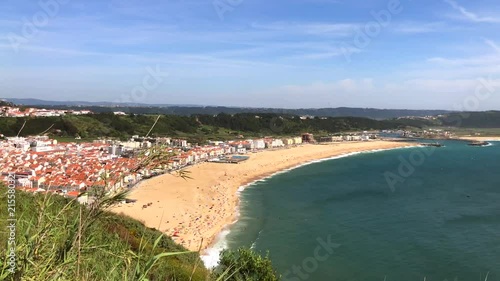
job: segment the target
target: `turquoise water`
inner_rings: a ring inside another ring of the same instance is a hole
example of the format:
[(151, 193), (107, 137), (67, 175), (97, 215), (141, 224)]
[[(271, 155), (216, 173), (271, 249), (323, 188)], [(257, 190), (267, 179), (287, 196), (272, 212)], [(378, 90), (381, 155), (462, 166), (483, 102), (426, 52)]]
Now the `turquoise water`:
[[(484, 280), (488, 272), (488, 280), (500, 280), (500, 142), (488, 147), (469, 147), (464, 142), (447, 141), (444, 148), (410, 148), (363, 154), (307, 165), (256, 183), (241, 193), (241, 217), (226, 238), (229, 248), (247, 246), (264, 253), (268, 251), (275, 267), (282, 274), (287, 274), (283, 280), (401, 280), (405, 281), (420, 280)], [(391, 189), (386, 178), (387, 172), (400, 177)], [(405, 158), (415, 170), (409, 169), (398, 172), (398, 168), (404, 160)]]

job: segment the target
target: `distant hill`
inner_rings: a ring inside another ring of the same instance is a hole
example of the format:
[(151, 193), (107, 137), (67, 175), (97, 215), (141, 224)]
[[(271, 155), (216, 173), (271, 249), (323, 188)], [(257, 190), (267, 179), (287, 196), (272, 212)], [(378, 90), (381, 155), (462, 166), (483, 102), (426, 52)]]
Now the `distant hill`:
[[(149, 107), (154, 106), (149, 104), (139, 103), (129, 103), (109, 102), (105, 101), (101, 102), (74, 101), (55, 101), (45, 100), (30, 98), (23, 99), (15, 98), (3, 98), (3, 100), (11, 102), (18, 105), (41, 106), (79, 106), (77, 107), (86, 106), (113, 107), (119, 106), (134, 107)], [(195, 105), (189, 105), (191, 104), (183, 105), (179, 105), (159, 104), (161, 105), (153, 105), (155, 106), (163, 107), (172, 106), (197, 106)]]
[(431, 119), (421, 118), (399, 118), (394, 121), (409, 127), (417, 127), (421, 128), (426, 127), (438, 127), (440, 126), (445, 127), (468, 128), (481, 128), (485, 129), (490, 128), (500, 128), (500, 111), (487, 111), (483, 112), (459, 112), (444, 114)]
[(474, 112), (454, 113), (448, 114), (443, 117), (439, 118), (441, 125), (446, 126), (452, 127), (473, 128), (500, 128), (500, 111), (489, 111), (485, 112)]
[(132, 103), (94, 102), (72, 101), (50, 101), (35, 99), (17, 99), (11, 98), (6, 100), (19, 105), (42, 106), (48, 108), (75, 109), (80, 109), (84, 107), (95, 112), (100, 112), (123, 111), (128, 113), (141, 114), (167, 114), (187, 116), (195, 114), (204, 114), (213, 115), (221, 113), (231, 114), (244, 113), (270, 113), (302, 116), (306, 115), (324, 117), (362, 117), (380, 120), (410, 116), (431, 116), (450, 113), (452, 111), (440, 110), (416, 110), (394, 109), (356, 108), (341, 107), (337, 108), (322, 108), (316, 109), (312, 108), (294, 109), (266, 108), (235, 107), (213, 106), (187, 105), (178, 105), (160, 104), (152, 105), (148, 104)]

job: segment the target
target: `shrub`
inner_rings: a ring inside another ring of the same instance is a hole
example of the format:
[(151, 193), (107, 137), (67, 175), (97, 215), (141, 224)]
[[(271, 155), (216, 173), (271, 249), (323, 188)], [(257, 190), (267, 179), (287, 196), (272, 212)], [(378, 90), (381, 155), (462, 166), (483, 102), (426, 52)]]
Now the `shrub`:
[(263, 257), (249, 249), (241, 248), (236, 251), (223, 251), (220, 256), (220, 263), (214, 270), (214, 274), (218, 279), (216, 280), (237, 281), (271, 281), (280, 280), (273, 268), (270, 260), (268, 256)]

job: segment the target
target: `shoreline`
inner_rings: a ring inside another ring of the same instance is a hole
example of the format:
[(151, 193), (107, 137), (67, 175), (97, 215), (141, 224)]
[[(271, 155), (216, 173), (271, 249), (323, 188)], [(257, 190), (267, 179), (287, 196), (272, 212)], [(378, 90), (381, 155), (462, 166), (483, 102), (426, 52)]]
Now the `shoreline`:
[[(117, 213), (121, 213), (142, 221), (146, 226), (155, 228), (171, 236), (178, 243), (193, 251), (197, 251), (200, 247), (208, 255), (207, 251), (214, 248), (216, 244), (232, 224), (238, 221), (240, 192), (257, 181), (306, 165), (362, 153), (373, 152), (418, 146), (416, 143), (404, 142), (378, 141), (362, 142), (336, 143), (324, 145), (314, 145), (308, 144), (297, 147), (248, 154), (250, 159), (239, 164), (227, 164), (201, 163), (186, 169), (192, 179), (184, 180), (169, 174), (161, 175), (141, 182), (131, 193), (129, 198), (137, 199), (137, 203), (120, 205), (111, 210)], [(150, 207), (144, 209), (140, 206), (152, 202)]]
[(500, 141), (500, 136), (492, 136), (488, 137), (480, 136), (463, 136), (459, 137), (460, 140), (471, 141)]
[(349, 157), (361, 154), (375, 153), (399, 149), (411, 148), (421, 146), (410, 143), (413, 145), (392, 148), (357, 151), (324, 158), (317, 159), (298, 164), (292, 167), (278, 171), (266, 176), (258, 178), (239, 187), (237, 191), (238, 201), (235, 211), (234, 220), (230, 223), (226, 225), (220, 230), (219, 234), (212, 238), (212, 242), (209, 246), (201, 251), (200, 256), (208, 269), (217, 266), (220, 252), (226, 248), (225, 239), (230, 232), (230, 228), (239, 221), (240, 213), (240, 198), (243, 191), (260, 181), (264, 181), (277, 175), (284, 173), (309, 165), (323, 162), (338, 159)]

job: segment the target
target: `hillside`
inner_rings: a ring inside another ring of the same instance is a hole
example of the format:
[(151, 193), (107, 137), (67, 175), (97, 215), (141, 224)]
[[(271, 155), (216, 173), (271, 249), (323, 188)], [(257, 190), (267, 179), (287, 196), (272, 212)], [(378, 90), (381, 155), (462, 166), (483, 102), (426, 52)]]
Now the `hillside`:
[(440, 117), (441, 125), (444, 126), (456, 127), (465, 128), (500, 128), (500, 111), (489, 111), (485, 112), (474, 112), (458, 113), (448, 114), (441, 118)]
[(5, 101), (0, 99), (0, 107), (6, 106), (10, 107), (15, 105), (14, 104), (10, 102)]
[[(123, 281), (136, 280), (140, 281), (155, 280), (197, 280), (201, 281), (220, 280), (265, 280), (276, 281), (277, 277), (268, 258), (259, 256), (250, 250), (243, 249), (233, 252), (227, 251), (222, 254), (220, 264), (212, 273), (205, 268), (197, 252), (189, 252), (166, 235), (154, 229), (147, 228), (140, 222), (130, 218), (105, 211), (105, 206), (123, 197), (119, 195), (114, 198), (104, 198), (99, 204), (98, 208), (82, 206), (74, 201), (55, 195), (29, 194), (17, 190), (15, 197), (16, 234), (15, 239), (16, 270), (13, 276), (9, 270), (9, 261), (7, 243), (10, 232), (8, 228), (7, 213), (3, 211), (0, 223), (0, 240), (5, 242), (0, 245), (0, 280), (28, 280), (39, 281), (50, 280), (87, 281), (118, 280)], [(0, 209), (7, 210), (8, 195), (7, 188), (0, 185)]]
[(99, 102), (67, 101), (48, 101), (36, 99), (21, 99), (9, 98), (8, 101), (21, 105), (40, 106), (45, 108), (62, 109), (71, 109), (80, 110), (84, 107), (94, 112), (103, 112), (120, 111), (137, 114), (164, 114), (188, 116), (202, 114), (214, 115), (219, 113), (234, 114), (243, 113), (295, 115), (301, 116), (306, 115), (324, 117), (345, 117), (343, 116), (370, 118), (379, 120), (395, 118), (407, 116), (429, 116), (450, 113), (450, 111), (442, 110), (416, 110), (394, 109), (356, 108), (341, 107), (335, 108), (321, 108), (317, 109), (313, 108), (289, 109), (279, 108), (261, 108), (239, 107), (213, 106), (177, 105), (162, 104), (156, 105), (133, 103)]
[[(17, 216), (16, 237), (18, 265), (18, 274), (23, 276), (26, 280), (48, 280), (50, 276), (59, 276), (64, 280), (80, 280), (72, 278), (77, 275), (77, 258), (73, 245), (68, 244), (78, 228), (79, 214), (79, 204), (57, 195), (46, 197), (42, 195), (34, 195), (17, 191), (16, 196), (16, 207), (15, 211)], [(133, 276), (135, 272), (134, 266), (145, 268), (147, 262), (155, 255), (160, 253), (187, 252), (185, 248), (173, 242), (171, 238), (153, 229), (149, 229), (137, 221), (130, 218), (109, 213), (103, 213), (88, 229), (86, 235), (82, 236), (80, 262), (80, 277), (87, 276), (89, 280), (124, 280), (125, 275)], [(201, 263), (197, 253), (186, 253), (160, 259), (148, 274), (151, 280), (188, 280), (196, 263), (198, 264), (193, 280), (205, 280), (208, 273)], [(0, 190), (0, 206), (1, 210), (7, 210), (7, 190), (3, 186)], [(7, 241), (6, 220), (3, 212), (1, 223), (0, 241)], [(6, 243), (1, 243), (0, 252), (3, 257), (6, 252)], [(142, 256), (138, 259), (134, 258), (130, 251)], [(156, 247), (154, 246), (155, 240), (161, 237)]]
[(426, 127), (443, 127), (466, 128), (470, 128), (487, 129), (500, 128), (500, 111), (486, 111), (484, 112), (471, 112), (451, 113), (438, 116), (429, 119), (425, 118), (412, 117), (410, 118), (399, 118), (393, 121), (410, 127), (417, 127), (421, 128)]
[[(232, 115), (225, 114), (188, 116), (166, 115), (161, 116), (150, 136), (189, 137), (196, 140), (202, 141), (208, 138), (233, 138), (241, 134), (248, 136), (281, 135), (296, 135), (304, 132), (319, 133), (334, 133), (348, 131), (394, 129), (405, 125), (394, 121), (379, 121), (366, 118), (347, 117), (327, 118), (302, 119), (297, 116), (270, 114), (261, 114), (244, 113)], [(51, 136), (91, 138), (105, 137), (128, 138), (133, 135), (146, 135), (151, 127), (155, 122), (157, 116), (151, 115), (133, 115), (121, 116), (110, 113), (100, 113), (102, 114), (79, 115), (80, 116), (68, 115), (59, 117), (13, 118), (0, 118), (0, 133), (9, 136), (15, 136), (27, 121), (19, 136), (36, 135), (50, 128), (48, 132)]]

